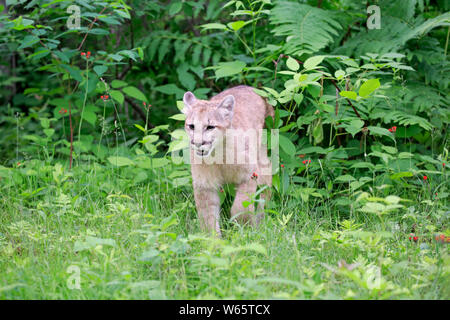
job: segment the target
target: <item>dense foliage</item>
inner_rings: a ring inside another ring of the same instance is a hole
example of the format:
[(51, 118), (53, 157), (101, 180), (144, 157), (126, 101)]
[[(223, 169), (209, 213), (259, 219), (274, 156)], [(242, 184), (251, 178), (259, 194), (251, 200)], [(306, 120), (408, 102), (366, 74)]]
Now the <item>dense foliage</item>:
[[(0, 297), (103, 298), (149, 297), (185, 298), (204, 297), (264, 298), (276, 296), (288, 298), (380, 298), (403, 297), (448, 299), (450, 262), (446, 242), (450, 238), (447, 179), (450, 63), (448, 57), (450, 25), (449, 2), (444, 0), (360, 1), (337, 0), (173, 1), (92, 1), (8, 0), (0, 9), (0, 106), (0, 265), (7, 271), (0, 276)], [(276, 108), (275, 119), (266, 119), (268, 129), (280, 129), (279, 168), (273, 179), (273, 195), (262, 231), (233, 228), (227, 220), (232, 187), (222, 194), (226, 242), (191, 235), (198, 231), (188, 165), (171, 162), (171, 153), (186, 147), (180, 101), (186, 90), (203, 99), (238, 84), (251, 85)], [(53, 295), (31, 287), (34, 274), (60, 273), (50, 286), (64, 285), (68, 260), (88, 271), (83, 278), (90, 288), (80, 293), (65, 289)], [(368, 28), (368, 6), (377, 5), (381, 11), (380, 29)], [(41, 259), (50, 253), (56, 264), (30, 267), (34, 258)], [(379, 267), (383, 276), (381, 286), (372, 286), (373, 267)], [(80, 28), (72, 27), (77, 21), (75, 5), (80, 11)], [(199, 272), (209, 275), (198, 279)]]

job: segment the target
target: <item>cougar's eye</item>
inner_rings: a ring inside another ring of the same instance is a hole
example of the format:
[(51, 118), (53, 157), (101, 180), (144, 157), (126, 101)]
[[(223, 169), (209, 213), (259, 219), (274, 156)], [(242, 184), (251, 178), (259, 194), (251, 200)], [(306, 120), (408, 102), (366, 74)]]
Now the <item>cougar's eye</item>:
[(215, 129), (215, 126), (209, 125), (206, 127), (206, 130), (211, 130)]
[(194, 130), (194, 125), (193, 124), (189, 124), (188, 126), (190, 130)]

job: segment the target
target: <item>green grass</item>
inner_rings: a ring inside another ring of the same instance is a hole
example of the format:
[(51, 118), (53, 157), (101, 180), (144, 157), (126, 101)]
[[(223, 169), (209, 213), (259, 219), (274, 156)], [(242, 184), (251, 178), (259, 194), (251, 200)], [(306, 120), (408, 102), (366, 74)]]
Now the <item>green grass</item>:
[[(445, 198), (426, 202), (426, 193), (406, 191), (400, 197), (414, 201), (386, 201), (385, 190), (374, 188), (373, 196), (381, 197), (375, 202), (357, 199), (361, 194), (344, 189), (324, 197), (308, 197), (274, 193), (266, 218), (259, 228), (237, 226), (227, 221), (230, 197), (226, 199), (222, 225), (224, 230), (222, 239), (215, 239), (200, 232), (190, 185), (176, 188), (172, 185), (165, 168), (147, 171), (147, 180), (136, 184), (134, 168), (117, 168), (95, 164), (75, 167), (71, 172), (58, 165), (32, 159), (18, 168), (2, 168), (0, 176), (0, 299), (7, 299), (250, 299), (282, 298), (291, 299), (450, 299), (448, 245), (435, 242), (434, 235), (448, 226), (448, 209)], [(381, 203), (384, 198), (385, 205), (402, 203), (401, 207), (381, 216), (365, 209), (368, 203)], [(70, 265), (80, 269), (80, 289), (69, 289), (68, 284), (74, 274), (67, 272)], [(412, 227), (419, 238), (418, 243), (408, 239)], [(311, 183), (319, 187), (320, 177)]]

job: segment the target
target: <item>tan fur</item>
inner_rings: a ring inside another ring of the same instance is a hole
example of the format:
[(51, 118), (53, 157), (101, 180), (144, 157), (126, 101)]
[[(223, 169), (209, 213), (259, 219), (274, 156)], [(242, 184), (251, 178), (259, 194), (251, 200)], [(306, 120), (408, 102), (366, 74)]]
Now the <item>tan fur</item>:
[[(236, 196), (230, 214), (239, 221), (244, 223), (249, 222), (256, 226), (264, 216), (263, 205), (259, 204), (256, 213), (253, 205), (245, 208), (241, 202), (249, 200), (249, 195), (255, 193), (258, 185), (266, 185), (271, 186), (272, 179), (271, 170), (271, 164), (268, 158), (266, 145), (261, 144), (260, 129), (264, 127), (265, 117), (269, 115), (273, 117), (273, 108), (250, 87), (246, 86), (239, 86), (226, 90), (207, 101), (196, 99), (192, 93), (187, 92), (184, 97), (186, 119), (185, 127), (191, 141), (191, 169), (193, 181), (194, 195), (200, 222), (203, 229), (221, 234), (219, 224), (220, 202), (218, 191), (225, 184), (232, 183), (236, 185)], [(246, 132), (258, 132), (254, 141), (249, 138), (243, 143), (238, 144), (231, 132), (236, 132), (228, 129), (242, 130)], [(252, 164), (249, 150), (253, 147), (258, 147), (256, 159)], [(260, 196), (267, 200), (269, 195), (266, 191)], [(215, 163), (207, 162), (214, 157), (220, 160)], [(240, 156), (245, 159), (244, 163), (237, 163)], [(254, 171), (259, 177), (251, 179)], [(235, 156), (227, 159), (227, 155)]]

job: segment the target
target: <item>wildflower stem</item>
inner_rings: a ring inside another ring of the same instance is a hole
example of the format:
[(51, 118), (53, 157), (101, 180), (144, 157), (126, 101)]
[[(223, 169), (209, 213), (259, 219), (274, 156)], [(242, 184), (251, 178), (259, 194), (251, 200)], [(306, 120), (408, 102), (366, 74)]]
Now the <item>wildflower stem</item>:
[(78, 148), (82, 149), (80, 148), (81, 140), (81, 130), (83, 119), (84, 109), (86, 104), (88, 91), (88, 83), (89, 79), (88, 72), (89, 74), (88, 63), (88, 59), (86, 59), (86, 83), (84, 99), (82, 108), (81, 113), (79, 126), (78, 131)]

